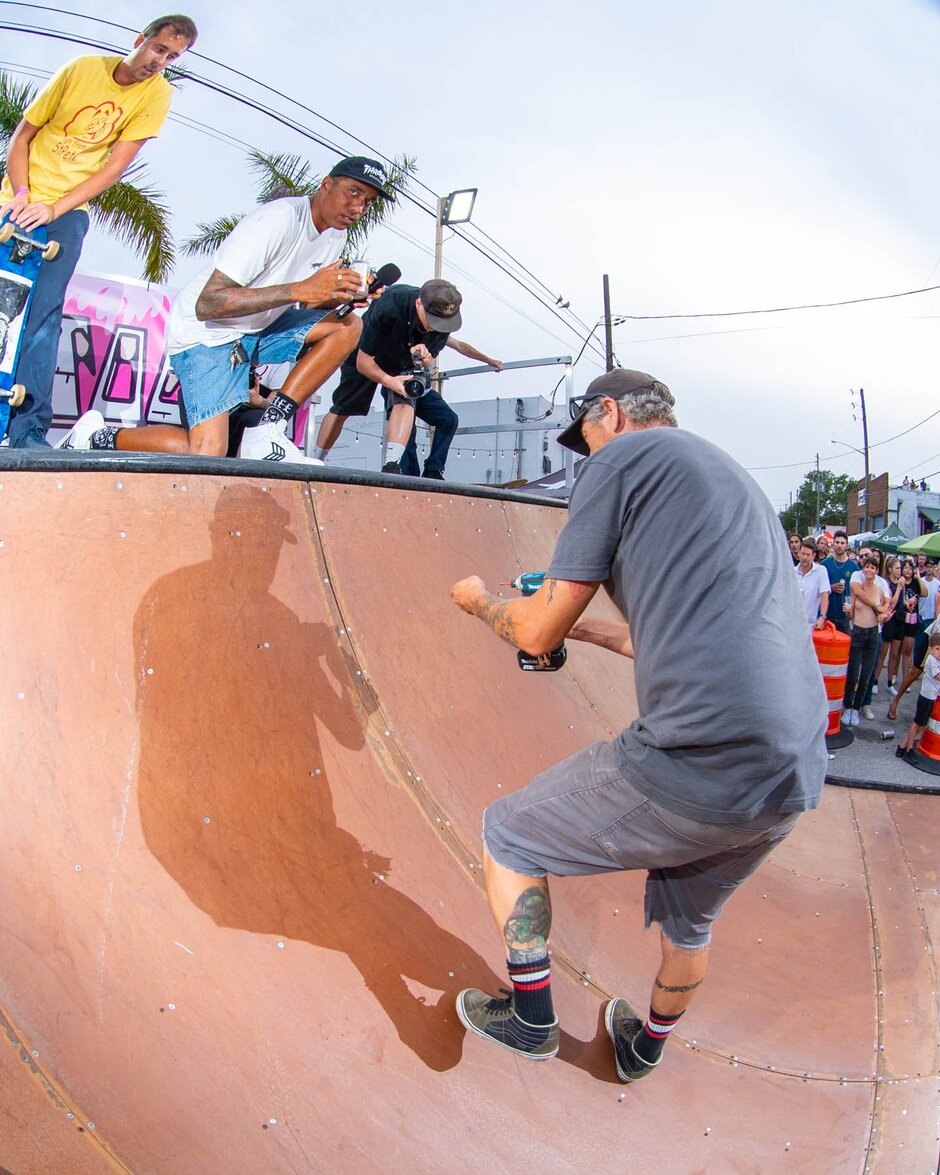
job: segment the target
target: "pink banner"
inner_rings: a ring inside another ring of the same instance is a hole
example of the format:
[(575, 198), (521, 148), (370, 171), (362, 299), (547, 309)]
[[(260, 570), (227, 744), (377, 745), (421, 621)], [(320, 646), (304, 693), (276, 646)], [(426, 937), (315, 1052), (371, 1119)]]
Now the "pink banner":
[[(180, 425), (179, 386), (166, 354), (166, 328), (173, 296), (159, 287), (125, 278), (75, 274), (69, 284), (61, 329), (53, 394), (54, 430), (67, 430), (82, 413), (94, 408), (101, 412), (108, 423), (128, 427), (156, 424)], [(271, 387), (281, 386), (289, 365), (258, 369), (262, 382)], [(297, 412), (293, 438), (302, 447), (307, 414), (306, 405)]]

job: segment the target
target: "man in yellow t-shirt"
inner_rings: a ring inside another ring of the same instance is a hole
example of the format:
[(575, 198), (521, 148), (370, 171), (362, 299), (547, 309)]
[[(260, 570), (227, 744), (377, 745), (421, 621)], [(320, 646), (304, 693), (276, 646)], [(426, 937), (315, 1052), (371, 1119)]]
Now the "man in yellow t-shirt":
[(6, 216), (26, 232), (45, 225), (48, 238), (59, 242), (60, 252), (54, 264), (41, 266), (23, 333), (16, 377), (26, 388), (26, 402), (10, 417), (10, 447), (48, 447), (45, 435), (52, 419), (52, 389), (66, 288), (76, 266), (88, 225), (88, 201), (117, 183), (146, 142), (157, 135), (169, 109), (172, 89), (162, 72), (196, 41), (197, 31), (192, 19), (175, 13), (152, 21), (138, 37), (128, 56), (92, 56), (75, 59), (60, 70), (27, 109), (8, 144), (5, 175), (0, 190), (0, 221)]

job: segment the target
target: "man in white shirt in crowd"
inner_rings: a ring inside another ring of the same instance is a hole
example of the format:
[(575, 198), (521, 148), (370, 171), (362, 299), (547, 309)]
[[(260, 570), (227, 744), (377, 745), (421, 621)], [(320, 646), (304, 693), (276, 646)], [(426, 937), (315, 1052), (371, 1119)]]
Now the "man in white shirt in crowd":
[(816, 554), (816, 543), (810, 536), (802, 540), (799, 555), (799, 561), (794, 570), (799, 584), (808, 623), (816, 629), (822, 628), (826, 620), (830, 591), (830, 581), (826, 569), (814, 562)]

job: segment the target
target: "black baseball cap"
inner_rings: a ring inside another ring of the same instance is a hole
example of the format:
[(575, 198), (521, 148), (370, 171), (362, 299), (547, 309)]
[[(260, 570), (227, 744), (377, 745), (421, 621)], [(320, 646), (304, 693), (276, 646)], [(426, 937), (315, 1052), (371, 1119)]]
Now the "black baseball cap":
[(439, 279), (433, 279), (424, 283), (420, 290), (419, 296), (430, 327), (435, 331), (449, 333), (460, 329), (462, 322), (460, 311), (462, 296), (452, 283)]
[(582, 423), (588, 409), (593, 402), (604, 397), (618, 399), (624, 395), (653, 392), (671, 397), (668, 387), (647, 373), (619, 368), (602, 375), (593, 380), (583, 395), (570, 399), (569, 408), (572, 422), (558, 437), (558, 443), (583, 456), (588, 456), (590, 452), (582, 432)]
[(344, 158), (338, 162), (328, 174), (332, 177), (345, 177), (360, 181), (378, 190), (381, 195), (391, 201), (395, 201), (395, 195), (387, 186), (388, 180), (385, 168), (379, 161), (366, 157), (353, 156)]

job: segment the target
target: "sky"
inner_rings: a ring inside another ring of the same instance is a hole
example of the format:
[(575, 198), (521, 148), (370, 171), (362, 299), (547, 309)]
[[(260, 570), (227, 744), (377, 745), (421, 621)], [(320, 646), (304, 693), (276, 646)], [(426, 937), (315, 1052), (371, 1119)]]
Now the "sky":
[[(866, 394), (872, 473), (940, 479), (940, 401), (936, 371), (940, 328), (940, 291), (852, 306), (732, 317), (655, 319), (869, 298), (940, 285), (940, 158), (940, 4), (911, 0), (796, 0), (776, 6), (721, 0), (706, 5), (667, 0), (651, 5), (555, 2), (430, 6), (406, 0), (319, 8), (272, 0), (262, 8), (236, 0), (224, 6), (199, 2), (184, 9), (201, 29), (195, 53), (182, 60), (192, 72), (287, 114), (348, 153), (409, 154), (418, 160), (418, 179), (436, 193), (477, 186), (472, 235), (488, 234), (573, 311), (556, 316), (458, 236), (444, 239), (444, 272), (464, 293), (463, 338), (504, 361), (579, 354), (586, 333), (603, 318), (602, 275), (609, 274), (613, 314), (632, 317), (613, 330), (618, 363), (653, 373), (674, 390), (680, 424), (720, 445), (749, 470), (779, 510), (815, 462), (836, 473), (863, 474), (859, 388)], [(298, 132), (190, 80), (176, 96), (170, 121), (143, 153), (151, 183), (165, 192), (179, 241), (223, 213), (250, 210), (255, 199), (246, 148), (300, 153), (322, 175), (339, 156)], [(69, 6), (58, 9), (0, 2), (0, 66), (34, 82), (89, 48), (39, 34), (40, 28), (129, 48), (133, 37), (92, 17), (138, 29), (159, 12), (124, 3)], [(434, 217), (404, 201), (364, 250), (374, 265), (395, 260), (413, 285), (433, 275)], [(453, 400), (552, 393), (559, 372), (547, 368), (464, 379), (447, 386)], [(94, 228), (85, 243), (82, 270), (140, 276), (134, 257)], [(577, 393), (603, 370), (603, 357), (589, 346), (575, 370)], [(199, 263), (181, 256), (170, 285), (183, 285)]]

